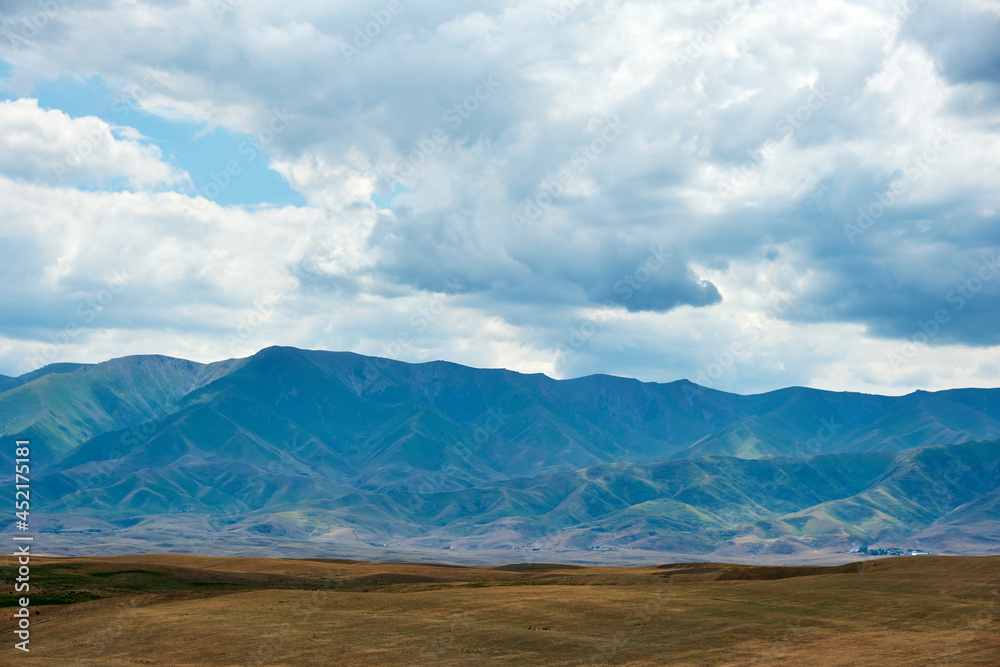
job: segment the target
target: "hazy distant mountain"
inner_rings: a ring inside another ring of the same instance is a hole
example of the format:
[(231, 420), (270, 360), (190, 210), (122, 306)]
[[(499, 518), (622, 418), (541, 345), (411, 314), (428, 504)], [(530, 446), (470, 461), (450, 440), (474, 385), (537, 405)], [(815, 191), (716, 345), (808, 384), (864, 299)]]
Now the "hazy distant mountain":
[(754, 396), (727, 394), (682, 381), (662, 385), (602, 375), (564, 381), (501, 370), (480, 370), (443, 362), (409, 364), (351, 354), (270, 348), (250, 358), (205, 365), (158, 356), (125, 358), (90, 366), (65, 367), (16, 379), (0, 395), (2, 434), (33, 440), (39, 509), (58, 519), (54, 526), (160, 540), (158, 546), (170, 548), (168, 524), (179, 520), (196, 534), (268, 541), (330, 539), (348, 529), (356, 540), (403, 540), (428, 547), (491, 548), (543, 541), (580, 547), (596, 542), (662, 550), (784, 550), (916, 534), (945, 526), (980, 526), (961, 535), (991, 545), (997, 520), (1000, 444), (970, 442), (1000, 439), (1000, 389), (969, 389), (891, 397), (791, 388)]

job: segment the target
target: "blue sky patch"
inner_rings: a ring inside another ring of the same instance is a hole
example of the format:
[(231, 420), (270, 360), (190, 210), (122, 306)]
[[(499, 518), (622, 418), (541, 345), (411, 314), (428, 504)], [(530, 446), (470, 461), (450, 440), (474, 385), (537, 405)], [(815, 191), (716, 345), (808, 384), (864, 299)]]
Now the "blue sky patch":
[[(101, 77), (82, 79), (63, 77), (38, 84), (30, 94), (39, 100), (39, 107), (60, 110), (73, 117), (96, 116), (114, 126), (134, 127), (151, 143), (160, 147), (166, 161), (187, 171), (195, 188), (185, 194), (199, 194), (222, 205), (305, 205), (303, 197), (292, 189), (281, 175), (268, 168), (269, 156), (255, 137), (231, 132), (221, 128), (206, 132), (204, 124), (165, 119), (142, 110), (133, 95), (128, 92), (110, 89)], [(0, 99), (17, 99), (10, 94), (0, 93)], [(9, 72), (9, 66), (1, 61), (3, 74)]]

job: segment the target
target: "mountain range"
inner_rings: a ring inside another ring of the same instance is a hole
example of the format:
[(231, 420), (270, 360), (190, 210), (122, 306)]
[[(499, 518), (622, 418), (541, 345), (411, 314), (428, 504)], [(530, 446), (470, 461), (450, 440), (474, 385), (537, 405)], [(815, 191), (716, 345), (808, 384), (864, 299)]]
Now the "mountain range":
[[(7, 442), (23, 438), (32, 441), (32, 511), (41, 541), (62, 552), (183, 551), (238, 553), (253, 549), (328, 556), (355, 548), (466, 553), (521, 548), (537, 558), (583, 550), (759, 557), (849, 550), (852, 545), (897, 542), (962, 553), (1000, 553), (1000, 389), (960, 389), (893, 397), (792, 387), (750, 397), (717, 391), (684, 380), (662, 384), (602, 375), (566, 380), (496, 369), (475, 369), (441, 361), (413, 364), (352, 354), (271, 347), (247, 358), (204, 364), (155, 355), (122, 358), (99, 364), (55, 364), (17, 378), (0, 377), (0, 431)], [(13, 470), (12, 446), (0, 452), (5, 470)]]

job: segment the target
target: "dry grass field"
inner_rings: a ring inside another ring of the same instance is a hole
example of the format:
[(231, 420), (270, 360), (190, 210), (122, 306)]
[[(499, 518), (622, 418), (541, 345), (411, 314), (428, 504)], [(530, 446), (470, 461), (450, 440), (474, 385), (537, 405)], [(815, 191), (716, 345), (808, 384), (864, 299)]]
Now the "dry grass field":
[(9, 558), (5, 565), (0, 665), (235, 665), (713, 665), (1000, 665), (1000, 557), (899, 557), (835, 567), (767, 567), (696, 563), (641, 567), (599, 567), (532, 564), (485, 568), (366, 562), (155, 555), (106, 558), (32, 558), (31, 654), (14, 650)]

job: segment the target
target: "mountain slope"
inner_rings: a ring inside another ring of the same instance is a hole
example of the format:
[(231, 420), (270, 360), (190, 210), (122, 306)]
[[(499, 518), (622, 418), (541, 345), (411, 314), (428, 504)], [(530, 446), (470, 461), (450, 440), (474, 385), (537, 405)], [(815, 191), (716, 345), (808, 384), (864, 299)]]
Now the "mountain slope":
[(39, 373), (0, 394), (4, 435), (33, 440), (33, 508), (59, 518), (53, 526), (86, 526), (167, 546), (181, 527), (203, 537), (205, 529), (268, 546), (278, 539), (334, 541), (346, 533), (374, 542), (404, 540), (422, 548), (475, 548), (539, 542), (576, 548), (598, 543), (662, 550), (773, 549), (776, 553), (934, 532), (936, 544), (946, 544), (956, 529), (981, 546), (996, 543), (996, 445), (974, 442), (1000, 438), (1000, 389), (972, 389), (889, 397), (794, 388), (742, 397), (699, 387), (686, 381), (658, 384), (600, 375), (564, 381), (501, 370), (479, 370), (444, 362), (409, 364), (351, 354), (275, 347), (248, 358), (205, 365), (162, 357), (135, 357)]
[[(525, 375), (502, 370), (479, 370), (439, 361), (414, 365), (352, 354), (270, 348), (248, 359), (204, 365), (161, 357), (133, 357), (91, 366), (48, 368), (15, 380), (21, 385), (0, 393), (0, 435), (34, 437), (43, 449), (42, 462), (68, 452), (94, 436), (164, 417), (176, 410), (216, 400), (221, 404), (209, 407), (224, 420), (254, 419), (262, 408), (281, 414), (270, 422), (289, 421), (281, 434), (257, 434), (277, 445), (274, 438), (316, 440), (333, 449), (348, 447), (370, 489), (405, 485), (408, 477), (421, 487), (436, 483), (426, 471), (474, 469), (463, 484), (498, 477), (527, 476), (555, 468), (572, 469), (616, 461), (644, 462), (679, 456), (729, 455), (763, 457), (846, 451), (879, 451), (1000, 437), (1000, 390), (961, 390), (890, 397), (791, 388), (754, 396), (740, 396), (703, 388), (683, 380), (665, 385), (600, 375), (561, 382), (541, 375)], [(154, 427), (148, 425), (133, 437), (145, 437)], [(221, 385), (201, 394), (197, 390), (217, 382)], [(240, 427), (251, 433), (257, 427), (249, 422)]]
[[(756, 396), (740, 396), (701, 388), (686, 381), (658, 384), (599, 375), (565, 381), (501, 370), (478, 370), (444, 362), (409, 364), (351, 354), (271, 348), (245, 360), (203, 366), (164, 358), (131, 358), (34, 380), (0, 395), (0, 416), (9, 415), (6, 434), (29, 434), (59, 453), (67, 454), (90, 438), (108, 435), (66, 464), (99, 458), (116, 438), (115, 452), (163, 437), (193, 444), (204, 454), (208, 433), (240, 433), (269, 446), (257, 451), (259, 468), (276, 461), (275, 447), (305, 466), (366, 490), (447, 490), (498, 480), (594, 466), (619, 461), (642, 463), (676, 457), (731, 455), (746, 457), (797, 456), (845, 451), (878, 451), (1000, 437), (1000, 390), (923, 393), (897, 398), (793, 388)], [(111, 432), (143, 423), (126, 435)]]
[(4, 392), (32, 381), (49, 374), (58, 373), (69, 373), (89, 365), (88, 364), (72, 363), (53, 363), (20, 376), (12, 377), (0, 375), (0, 393)]
[[(215, 378), (218, 374), (236, 365), (235, 361), (206, 365), (161, 356), (124, 357), (96, 365), (61, 364), (47, 367), (28, 375), (34, 376), (0, 394), (0, 437), (31, 440), (33, 447), (33, 463), (43, 465), (68, 452), (96, 435), (142, 423), (163, 414), (193, 389)], [(9, 460), (9, 453), (4, 450), (0, 457)]]
[[(261, 532), (323, 542), (347, 529), (364, 541), (406, 543), (416, 548), (437, 549), (449, 546), (468, 551), (529, 545), (535, 548), (586, 548), (596, 545), (689, 553), (724, 551), (753, 554), (768, 548), (783, 554), (813, 548), (846, 549), (853, 542), (904, 541), (940, 526), (995, 519), (1000, 482), (1000, 442), (978, 442), (893, 453), (842, 453), (795, 459), (781, 458), (751, 460), (729, 457), (682, 459), (646, 464), (612, 464), (443, 492), (365, 492), (306, 469), (275, 468), (267, 471), (233, 461), (224, 466), (184, 462), (134, 470), (116, 468), (113, 474), (87, 486), (76, 486), (87, 468), (82, 466), (41, 482), (40, 496), (61, 498), (45, 507), (45, 512), (99, 518), (127, 530), (142, 516), (147, 527), (160, 525), (185, 512), (206, 517), (218, 533), (244, 537)], [(1000, 550), (1000, 540), (982, 542)]]

